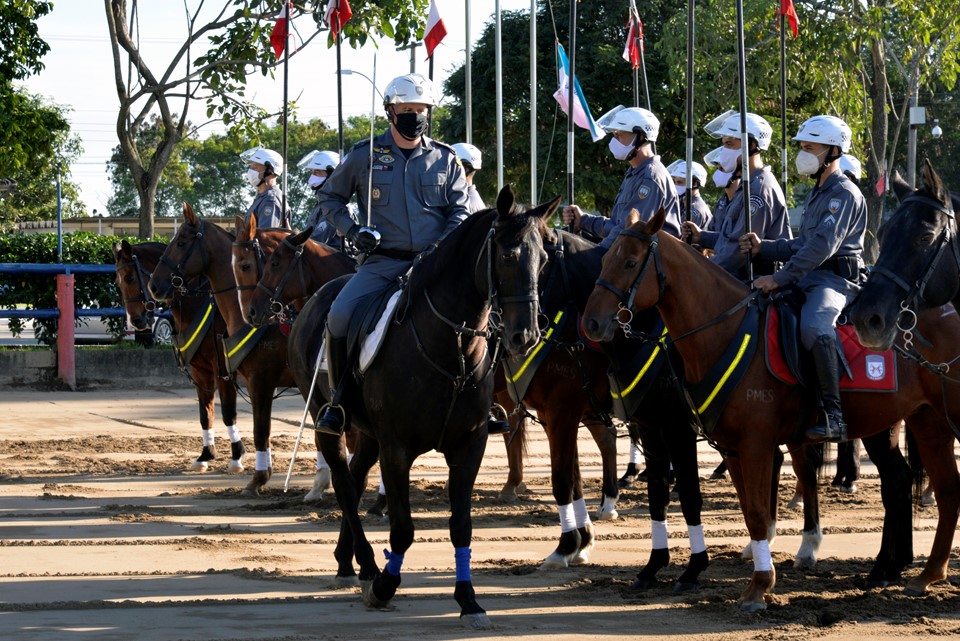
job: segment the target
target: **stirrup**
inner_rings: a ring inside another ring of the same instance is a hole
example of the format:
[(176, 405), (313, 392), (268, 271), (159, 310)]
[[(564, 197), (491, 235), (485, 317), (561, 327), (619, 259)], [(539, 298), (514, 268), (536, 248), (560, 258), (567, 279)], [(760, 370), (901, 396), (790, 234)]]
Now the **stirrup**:
[[(319, 417), (313, 429), (321, 433), (339, 437), (343, 434), (346, 421), (345, 411), (342, 406), (326, 403), (320, 409)], [(333, 424), (333, 417), (328, 421), (326, 420), (328, 412), (332, 414), (339, 411), (340, 417), (338, 424)]]
[(511, 430), (511, 426), (508, 420), (508, 415), (505, 409), (499, 403), (492, 403), (487, 421), (487, 428), (488, 434), (508, 434)]

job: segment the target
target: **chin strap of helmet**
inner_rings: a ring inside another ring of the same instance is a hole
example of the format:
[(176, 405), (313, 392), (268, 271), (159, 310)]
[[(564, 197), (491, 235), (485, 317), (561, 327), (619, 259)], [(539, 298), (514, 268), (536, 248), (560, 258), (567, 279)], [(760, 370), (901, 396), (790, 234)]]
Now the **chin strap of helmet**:
[(651, 141), (647, 139), (644, 131), (638, 127), (634, 128), (635, 137), (633, 149), (628, 154), (625, 160), (629, 162), (635, 157), (641, 147), (645, 144), (651, 143)]
[(828, 165), (837, 160), (842, 156), (842, 152), (838, 155), (831, 157), (831, 154), (835, 148), (838, 152), (840, 150), (836, 145), (831, 145), (823, 162), (815, 173), (810, 177), (814, 180), (815, 184), (819, 184), (820, 179), (824, 171)]

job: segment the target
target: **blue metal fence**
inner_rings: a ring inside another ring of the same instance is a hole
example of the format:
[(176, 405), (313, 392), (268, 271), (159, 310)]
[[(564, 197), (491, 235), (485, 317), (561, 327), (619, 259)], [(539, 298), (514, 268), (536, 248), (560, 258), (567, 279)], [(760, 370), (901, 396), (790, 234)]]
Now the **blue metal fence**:
[[(49, 275), (64, 274), (115, 274), (115, 264), (45, 264), (23, 263), (0, 263), (0, 273), (13, 274), (45, 274)], [(59, 309), (32, 309), (28, 310), (0, 309), (0, 318), (22, 318), (55, 319), (59, 318)], [(75, 317), (114, 317), (125, 316), (126, 312), (123, 308), (75, 308)]]

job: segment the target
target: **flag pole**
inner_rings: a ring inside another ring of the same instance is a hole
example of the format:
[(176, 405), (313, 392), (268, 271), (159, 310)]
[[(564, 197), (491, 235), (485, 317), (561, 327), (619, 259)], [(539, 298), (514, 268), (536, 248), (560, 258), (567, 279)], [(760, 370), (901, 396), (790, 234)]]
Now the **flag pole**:
[[(739, 95), (740, 127), (742, 174), (741, 183), (743, 191), (743, 200), (744, 232), (748, 234), (752, 232), (749, 157), (749, 139), (747, 133), (747, 104), (744, 31), (743, 0), (736, 0), (738, 63)], [(753, 271), (752, 256), (747, 256), (747, 282), (753, 282)]]
[(570, 0), (569, 37), (569, 48), (568, 59), (569, 63), (568, 84), (568, 96), (567, 147), (567, 202), (572, 205), (574, 201), (574, 119), (576, 100), (575, 92), (576, 80), (575, 70), (576, 50), (576, 23), (577, 19), (576, 0)]
[(470, 18), (471, 10), (471, 0), (465, 0), (465, 94), (465, 113), (466, 125), (465, 142), (472, 145), (472, 62), (471, 39), (471, 22)]
[[(434, 59), (432, 53), (428, 58), (428, 77), (432, 84), (434, 75)], [(430, 136), (432, 135), (432, 120), (433, 108), (428, 109), (427, 122), (427, 135)]]
[(688, 0), (687, 25), (687, 79), (686, 142), (685, 211), (685, 220), (690, 222), (692, 214), (692, 184), (694, 128), (694, 59), (695, 37), (695, 0)]
[(501, 4), (500, 0), (496, 0), (495, 9), (495, 65), (496, 87), (496, 121), (498, 194), (503, 189), (504, 183), (503, 156), (503, 90), (502, 67), (502, 35)]
[(639, 17), (635, 2), (631, 0), (631, 8), (637, 27), (635, 38), (640, 57), (643, 84), (646, 107), (648, 111), (652, 111), (649, 88), (648, 83), (644, 49), (641, 34), (642, 24)]
[[(286, 163), (288, 148), (288, 87), (289, 35), (290, 31), (289, 26), (292, 19), (292, 15), (290, 15), (291, 2), (287, 8), (287, 20), (284, 26), (284, 46), (283, 51), (284, 55), (283, 70), (283, 132), (282, 153), (284, 165)], [(287, 171), (282, 171), (282, 187), (281, 210), (280, 218), (282, 226), (286, 217)]]
[(785, 195), (788, 193), (788, 168), (787, 145), (787, 130), (786, 75), (785, 16), (782, 11), (779, 16), (780, 32), (780, 83), (781, 105), (781, 124), (782, 146), (782, 188)]
[(536, 0), (530, 0), (530, 7), (530, 117), (530, 203), (532, 207), (538, 203), (537, 192), (537, 118), (536, 114), (537, 98), (536, 94), (537, 80), (537, 27)]
[(340, 23), (339, 11), (336, 15), (337, 26), (336, 49), (337, 81), (337, 98), (338, 120), (338, 153), (341, 160), (344, 155), (344, 125), (343, 114), (342, 91), (342, 67), (341, 56), (342, 26)]

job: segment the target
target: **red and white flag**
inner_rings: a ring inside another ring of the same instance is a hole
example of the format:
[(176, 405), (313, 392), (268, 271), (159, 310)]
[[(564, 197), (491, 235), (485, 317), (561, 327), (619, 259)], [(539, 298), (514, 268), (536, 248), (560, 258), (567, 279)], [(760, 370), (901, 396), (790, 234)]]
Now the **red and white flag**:
[(336, 40), (341, 32), (342, 28), (352, 16), (352, 11), (347, 0), (329, 0), (325, 16), (324, 21), (329, 28), (331, 33), (331, 39)]
[(289, 35), (288, 20), (288, 8), (292, 8), (293, 2), (284, 4), (276, 18), (276, 22), (271, 33), (270, 40), (275, 53), (276, 58), (280, 58), (283, 54), (285, 47), (286, 40)]
[(627, 39), (622, 56), (625, 61), (631, 63), (633, 69), (638, 69), (640, 65), (640, 56), (643, 46), (643, 31), (642, 22), (631, 14), (628, 25), (628, 34)]
[(427, 24), (424, 33), (424, 42), (426, 49), (428, 58), (432, 56), (436, 47), (443, 39), (448, 34), (443, 21), (440, 17), (436, 4), (436, 0), (431, 0)]
[(792, 32), (795, 39), (798, 35), (798, 19), (794, 5), (792, 0), (781, 0), (781, 5), (779, 10), (777, 11), (776, 16), (778, 18), (782, 15), (786, 17)]

